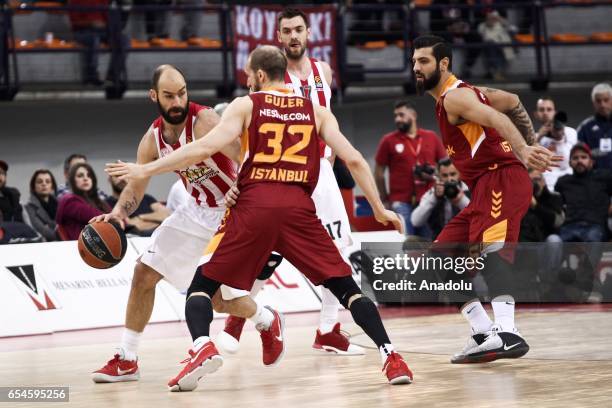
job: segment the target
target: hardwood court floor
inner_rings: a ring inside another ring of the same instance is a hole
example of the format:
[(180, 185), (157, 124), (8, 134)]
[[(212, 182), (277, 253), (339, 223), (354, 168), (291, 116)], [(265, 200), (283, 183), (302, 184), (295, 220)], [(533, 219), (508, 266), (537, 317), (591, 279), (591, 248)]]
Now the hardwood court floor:
[[(141, 381), (113, 384), (93, 384), (88, 376), (91, 371), (100, 367), (111, 355), (115, 342), (101, 335), (97, 341), (90, 339), (78, 345), (45, 347), (45, 336), (0, 340), (0, 353), (0, 386), (64, 385), (70, 387), (70, 403), (52, 405), (99, 407), (268, 407), (441, 407), (612, 407), (612, 312), (580, 310), (563, 312), (520, 312), (517, 317), (519, 327), (531, 346), (531, 352), (519, 360), (503, 360), (483, 365), (450, 365), (449, 356), (462, 347), (467, 337), (466, 325), (458, 314), (394, 318), (385, 319), (392, 340), (402, 353), (415, 375), (415, 383), (405, 386), (389, 386), (381, 373), (380, 357), (376, 350), (368, 349), (365, 356), (341, 357), (312, 352), (313, 326), (296, 323), (291, 315), (287, 316), (289, 326), (286, 332), (287, 348), (284, 360), (277, 368), (263, 368), (259, 339), (255, 330), (244, 331), (240, 353), (226, 358), (223, 367), (216, 373), (201, 380), (198, 390), (190, 393), (169, 393), (165, 385), (167, 380), (177, 374), (190, 343), (188, 337), (145, 336), (141, 344), (140, 359)], [(353, 323), (344, 325), (353, 335), (353, 342), (369, 347), (373, 344)], [(33, 339), (37, 342), (34, 349), (19, 349)], [(343, 312), (342, 320), (348, 322), (349, 315)], [(314, 313), (308, 320), (317, 320)], [(0, 402), (0, 407), (12, 405)], [(29, 404), (12, 404), (21, 407)]]

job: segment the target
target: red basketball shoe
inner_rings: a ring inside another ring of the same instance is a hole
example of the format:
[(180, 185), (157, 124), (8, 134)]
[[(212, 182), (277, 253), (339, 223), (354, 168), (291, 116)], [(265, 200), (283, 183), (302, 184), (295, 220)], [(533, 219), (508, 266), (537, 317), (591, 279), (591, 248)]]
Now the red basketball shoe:
[(265, 366), (276, 366), (282, 358), (284, 354), (284, 317), (275, 310), (268, 306), (264, 306), (267, 308), (273, 313), (274, 319), (267, 330), (261, 330), (257, 328), (260, 332), (260, 336), (262, 341), (263, 355), (263, 362)]
[(215, 341), (222, 351), (232, 354), (236, 353), (239, 348), (239, 341), (246, 319), (233, 316), (230, 315), (225, 319), (225, 329), (218, 334)]
[(198, 382), (204, 375), (213, 373), (219, 369), (223, 363), (223, 359), (219, 354), (214, 344), (209, 341), (200, 347), (197, 351), (189, 350), (190, 357), (182, 361), (185, 365), (179, 374), (168, 382), (169, 389), (174, 392), (187, 391), (192, 391), (197, 388)]
[(341, 355), (361, 355), (365, 354), (364, 348), (350, 343), (348, 336), (343, 333), (340, 328), (340, 324), (338, 321), (334, 326), (331, 332), (325, 334), (321, 334), (320, 330), (317, 328), (315, 340), (312, 347), (317, 350), (335, 353)]
[(387, 358), (382, 370), (386, 375), (390, 384), (395, 385), (404, 384), (408, 384), (412, 383), (413, 379), (413, 375), (412, 373), (403, 359), (398, 353), (392, 352)]
[(134, 381), (138, 380), (140, 376), (137, 361), (125, 360), (124, 361), (122, 353), (115, 354), (113, 359), (109, 360), (104, 367), (92, 373), (91, 376), (92, 380), (96, 383), (109, 383), (127, 381)]

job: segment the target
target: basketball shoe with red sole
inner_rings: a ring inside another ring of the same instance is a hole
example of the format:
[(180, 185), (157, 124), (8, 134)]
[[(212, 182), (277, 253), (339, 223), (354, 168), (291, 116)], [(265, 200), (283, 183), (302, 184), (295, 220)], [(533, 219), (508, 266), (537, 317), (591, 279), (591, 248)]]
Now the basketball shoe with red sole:
[(334, 326), (331, 332), (323, 334), (317, 328), (315, 340), (312, 347), (316, 350), (342, 355), (362, 355), (366, 353), (363, 348), (359, 346), (350, 343), (348, 336), (343, 333), (340, 328), (340, 324), (338, 321)]
[(271, 311), (274, 316), (274, 318), (268, 329), (264, 330), (260, 327), (256, 327), (260, 332), (260, 336), (262, 341), (263, 355), (263, 362), (265, 366), (272, 367), (277, 365), (283, 357), (285, 348), (284, 337), (284, 332), (285, 324), (283, 315), (268, 306), (264, 306)]
[(115, 354), (113, 359), (109, 360), (105, 366), (91, 374), (92, 380), (96, 383), (110, 383), (128, 381), (137, 381), (140, 377), (137, 361), (125, 360), (123, 359), (121, 354)]
[(198, 381), (207, 374), (215, 373), (223, 364), (223, 359), (219, 354), (214, 344), (209, 341), (203, 345), (197, 350), (189, 350), (190, 357), (180, 362), (185, 365), (179, 374), (168, 382), (169, 390), (175, 392), (192, 391), (196, 389), (198, 385)]
[(229, 315), (225, 321), (225, 328), (217, 336), (215, 342), (223, 352), (233, 354), (237, 352), (239, 348), (239, 342), (246, 319)]
[(396, 352), (392, 352), (387, 358), (382, 370), (386, 375), (389, 383), (393, 385), (408, 384), (412, 383), (413, 379), (413, 375), (411, 371), (408, 367), (406, 363), (400, 355)]

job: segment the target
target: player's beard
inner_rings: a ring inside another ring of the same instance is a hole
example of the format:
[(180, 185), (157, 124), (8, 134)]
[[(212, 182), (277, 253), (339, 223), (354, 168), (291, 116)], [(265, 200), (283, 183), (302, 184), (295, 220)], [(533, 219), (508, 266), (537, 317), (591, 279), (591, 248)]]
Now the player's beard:
[(425, 74), (423, 79), (416, 79), (416, 90), (418, 95), (424, 95), (425, 92), (435, 88), (439, 82), (441, 77), (441, 73), (439, 67), (439, 62), (436, 65), (436, 69), (429, 78)]
[(295, 51), (291, 48), (291, 43), (286, 47), (284, 48), (285, 52), (287, 58), (293, 60), (300, 60), (305, 53), (306, 49), (306, 44), (302, 44), (300, 41), (300, 46), (299, 50)]
[[(163, 108), (158, 99), (157, 103), (159, 111), (164, 120), (173, 125), (177, 125), (183, 123), (187, 117), (189, 104), (189, 100), (187, 100), (184, 107), (177, 107), (171, 108), (167, 111)], [(179, 115), (174, 117), (171, 113), (179, 113)]]

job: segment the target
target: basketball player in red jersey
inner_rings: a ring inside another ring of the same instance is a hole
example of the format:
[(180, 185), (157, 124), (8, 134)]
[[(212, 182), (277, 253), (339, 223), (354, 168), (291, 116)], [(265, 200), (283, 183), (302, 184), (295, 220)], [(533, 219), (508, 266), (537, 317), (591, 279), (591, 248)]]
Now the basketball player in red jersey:
[[(105, 366), (91, 374), (94, 382), (114, 382), (138, 380), (140, 375), (137, 360), (137, 351), (141, 335), (150, 318), (154, 305), (156, 284), (163, 278), (182, 292), (188, 289), (205, 247), (218, 228), (225, 212), (224, 195), (236, 178), (240, 147), (238, 142), (227, 146), (219, 153), (177, 171), (191, 199), (180, 207), (155, 230), (150, 247), (146, 249), (136, 263), (126, 311), (125, 327), (118, 353)], [(189, 102), (186, 82), (179, 70), (170, 65), (161, 65), (154, 72), (150, 94), (151, 100), (158, 105), (160, 117), (154, 121), (142, 138), (137, 151), (137, 161), (142, 164), (154, 161), (203, 137), (219, 122), (219, 117), (212, 109)], [(115, 220), (124, 226), (128, 216), (138, 208), (148, 184), (149, 178), (131, 180), (122, 192), (117, 203), (111, 213), (94, 218), (90, 222)], [(275, 317), (267, 308), (254, 319), (264, 330), (269, 328)], [(247, 311), (245, 317), (253, 315)]]
[[(247, 63), (248, 85), (254, 91), (248, 96), (237, 98), (226, 109), (220, 123), (206, 137), (160, 160), (143, 165), (117, 162), (107, 165), (107, 173), (124, 179), (145, 178), (205, 159), (242, 135), (242, 164), (237, 181), (241, 194), (209, 246), (214, 252), (209, 262), (203, 265), (190, 286), (186, 306), (186, 319), (195, 344), (183, 369), (168, 385), (172, 391), (194, 390), (200, 377), (217, 369), (222, 361), (209, 337), (210, 324), (213, 316), (211, 300), (222, 284), (243, 290), (249, 290), (258, 274), (252, 272), (265, 264), (270, 251), (275, 250), (285, 257), (316, 285), (325, 285), (351, 313), (355, 321), (379, 348), (384, 363), (383, 370), (391, 384), (410, 383), (413, 375), (399, 354), (394, 351), (374, 303), (363, 295), (351, 275), (351, 271), (317, 217), (311, 195), (316, 185), (319, 171), (319, 135), (343, 159), (372, 206), (376, 219), (383, 224), (390, 222), (401, 231), (401, 222), (397, 214), (385, 209), (379, 198), (371, 170), (359, 152), (352, 147), (339, 130), (335, 117), (326, 109), (313, 105), (310, 100), (295, 95), (284, 86), (283, 78), (287, 63), (285, 57), (277, 47), (262, 46), (252, 52)], [(276, 319), (271, 327), (275, 334), (266, 340), (272, 344), (264, 358), (278, 363), (283, 353), (283, 320)]]
[(532, 195), (532, 185), (524, 165), (544, 171), (556, 165), (560, 159), (541, 146), (534, 146), (535, 134), (530, 118), (516, 95), (498, 90), (478, 88), (460, 80), (451, 73), (452, 49), (442, 38), (428, 35), (414, 39), (413, 67), (419, 93), (426, 91), (436, 100), (436, 114), (443, 140), (450, 158), (462, 175), (472, 194), (472, 202), (448, 223), (434, 242), (480, 244), (481, 254), (486, 255), (484, 276), (488, 284), (495, 321), (491, 321), (475, 293), (469, 290), (461, 294), (463, 299), (471, 299), (462, 306), (461, 311), (470, 324), (472, 333), (465, 348), (450, 360), (454, 363), (474, 363), (491, 361), (501, 358), (517, 358), (527, 354), (529, 347), (516, 328), (514, 320), (514, 299), (511, 293), (513, 256), (511, 251), (503, 250), (504, 243), (517, 243), (521, 220), (529, 207)]
[[(278, 27), (277, 36), (288, 62), (285, 74), (285, 83), (295, 94), (311, 100), (313, 104), (330, 109), (331, 99), (332, 70), (326, 62), (310, 58), (307, 54), (308, 38), (310, 31), (307, 15), (298, 9), (286, 8), (277, 17)], [(317, 215), (344, 257), (348, 258), (348, 249), (352, 244), (351, 230), (343, 199), (333, 171), (334, 157), (330, 148), (320, 141), (321, 158), (318, 183), (312, 195)], [(322, 286), (320, 320), (313, 344), (313, 349), (343, 355), (364, 355), (364, 348), (350, 343), (348, 338), (342, 333), (338, 319), (338, 312), (340, 305), (336, 297), (326, 288)], [(240, 336), (246, 319), (229, 316), (226, 321), (225, 329), (217, 337), (217, 344), (229, 352), (237, 352)], [(267, 280), (257, 279), (249, 295), (254, 298), (264, 285)], [(235, 296), (241, 294), (235, 291), (228, 294)], [(229, 292), (223, 291), (224, 296)]]

